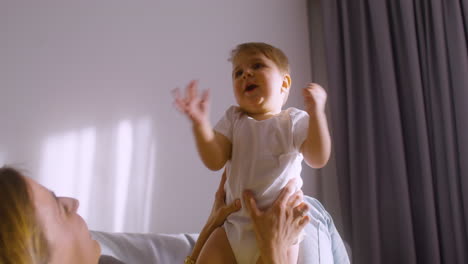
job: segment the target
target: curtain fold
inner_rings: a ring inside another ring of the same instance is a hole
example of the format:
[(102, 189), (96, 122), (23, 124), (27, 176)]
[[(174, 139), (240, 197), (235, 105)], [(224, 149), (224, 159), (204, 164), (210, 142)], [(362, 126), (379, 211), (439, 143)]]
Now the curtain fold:
[(468, 263), (468, 38), (468, 4), (466, 0), (352, 0), (326, 0), (321, 3), (322, 9), (328, 80), (329, 101), (332, 114), (333, 138), (345, 230), (344, 237), (351, 243), (354, 263)]

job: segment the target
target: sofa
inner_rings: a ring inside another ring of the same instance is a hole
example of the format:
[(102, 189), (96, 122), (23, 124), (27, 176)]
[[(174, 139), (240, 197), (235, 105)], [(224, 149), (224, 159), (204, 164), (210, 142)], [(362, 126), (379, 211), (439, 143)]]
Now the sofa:
[[(107, 232), (91, 231), (92, 236), (100, 243), (102, 250), (102, 255), (99, 264), (117, 264), (121, 263), (130, 264), (172, 264), (183, 263), (186, 256), (189, 255), (198, 236), (197, 234), (148, 234), (126, 233), (111, 233)], [(331, 217), (319, 201), (306, 195), (304, 199), (310, 206), (309, 214), (312, 220), (306, 227), (304, 240), (301, 242), (298, 261), (299, 264), (326, 264), (331, 263), (344, 264), (351, 263), (348, 256), (351, 252), (349, 247), (343, 241), (338, 233)]]

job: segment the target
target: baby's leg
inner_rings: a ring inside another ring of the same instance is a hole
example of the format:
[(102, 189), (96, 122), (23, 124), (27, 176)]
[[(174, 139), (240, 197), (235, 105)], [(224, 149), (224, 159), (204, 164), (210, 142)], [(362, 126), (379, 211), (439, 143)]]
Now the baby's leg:
[[(288, 249), (287, 255), (288, 257), (288, 264), (296, 264), (298, 263), (299, 245), (300, 244), (297, 244), (292, 246)], [(257, 264), (267, 264), (262, 261), (261, 257), (260, 257), (257, 262)]]
[(202, 249), (196, 263), (200, 264), (209, 263), (207, 264), (217, 263), (236, 264), (236, 261), (225, 231), (223, 227), (219, 227), (211, 234)]

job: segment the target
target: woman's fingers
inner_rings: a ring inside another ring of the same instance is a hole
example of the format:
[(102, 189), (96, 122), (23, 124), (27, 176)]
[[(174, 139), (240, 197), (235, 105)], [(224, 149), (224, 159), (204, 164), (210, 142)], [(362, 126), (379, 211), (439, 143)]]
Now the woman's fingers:
[(224, 208), (223, 211), (224, 218), (228, 218), (226, 217), (233, 213), (240, 210), (241, 208), (241, 203), (239, 199), (236, 199), (234, 202)]
[(255, 220), (261, 213), (256, 204), (256, 202), (254, 198), (252, 193), (249, 191), (244, 191), (244, 195), (243, 196), (244, 200), (244, 204), (246, 207), (252, 219)]
[(303, 199), (303, 194), (302, 190), (299, 190), (294, 193), (294, 194), (289, 197), (288, 202), (288, 206), (292, 208), (296, 207), (297, 206), (301, 203), (302, 203)]
[(222, 178), (220, 182), (220, 184), (218, 188), (218, 190), (224, 190), (224, 186), (227, 179), (227, 175), (226, 170), (225, 168), (222, 175)]
[(280, 193), (278, 197), (273, 204), (272, 208), (273, 207), (284, 208), (286, 205), (289, 199), (289, 198), (293, 192), (295, 183), (296, 183), (296, 179), (294, 178), (290, 180), (289, 180), (287, 184), (283, 188)]
[(298, 226), (300, 230), (304, 230), (302, 229), (306, 227), (305, 226), (309, 223), (311, 219), (310, 216), (306, 215), (300, 219), (298, 223)]
[(222, 175), (222, 178), (218, 187), (216, 194), (217, 198), (222, 198), (224, 202), (225, 197), (225, 193), (224, 186), (227, 178), (226, 174), (226, 170), (225, 169)]
[(293, 216), (295, 220), (296, 221), (300, 221), (306, 216), (309, 210), (310, 209), (308, 204), (304, 202), (302, 202), (297, 206), (293, 208)]

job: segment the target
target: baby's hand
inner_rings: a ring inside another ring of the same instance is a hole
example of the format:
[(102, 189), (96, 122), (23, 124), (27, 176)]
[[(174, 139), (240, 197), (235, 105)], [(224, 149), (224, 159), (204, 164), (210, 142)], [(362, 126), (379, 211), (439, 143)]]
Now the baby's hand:
[(185, 97), (182, 96), (178, 88), (173, 90), (174, 104), (178, 110), (187, 115), (191, 119), (193, 123), (197, 125), (202, 124), (209, 121), (209, 90), (204, 90), (200, 97), (197, 91), (198, 81), (193, 80), (187, 85), (186, 90)]
[(306, 111), (310, 114), (308, 115), (313, 114), (321, 111), (325, 113), (325, 106), (327, 98), (327, 94), (325, 90), (319, 85), (315, 83), (309, 83), (306, 88), (303, 89), (303, 94), (305, 103)]

